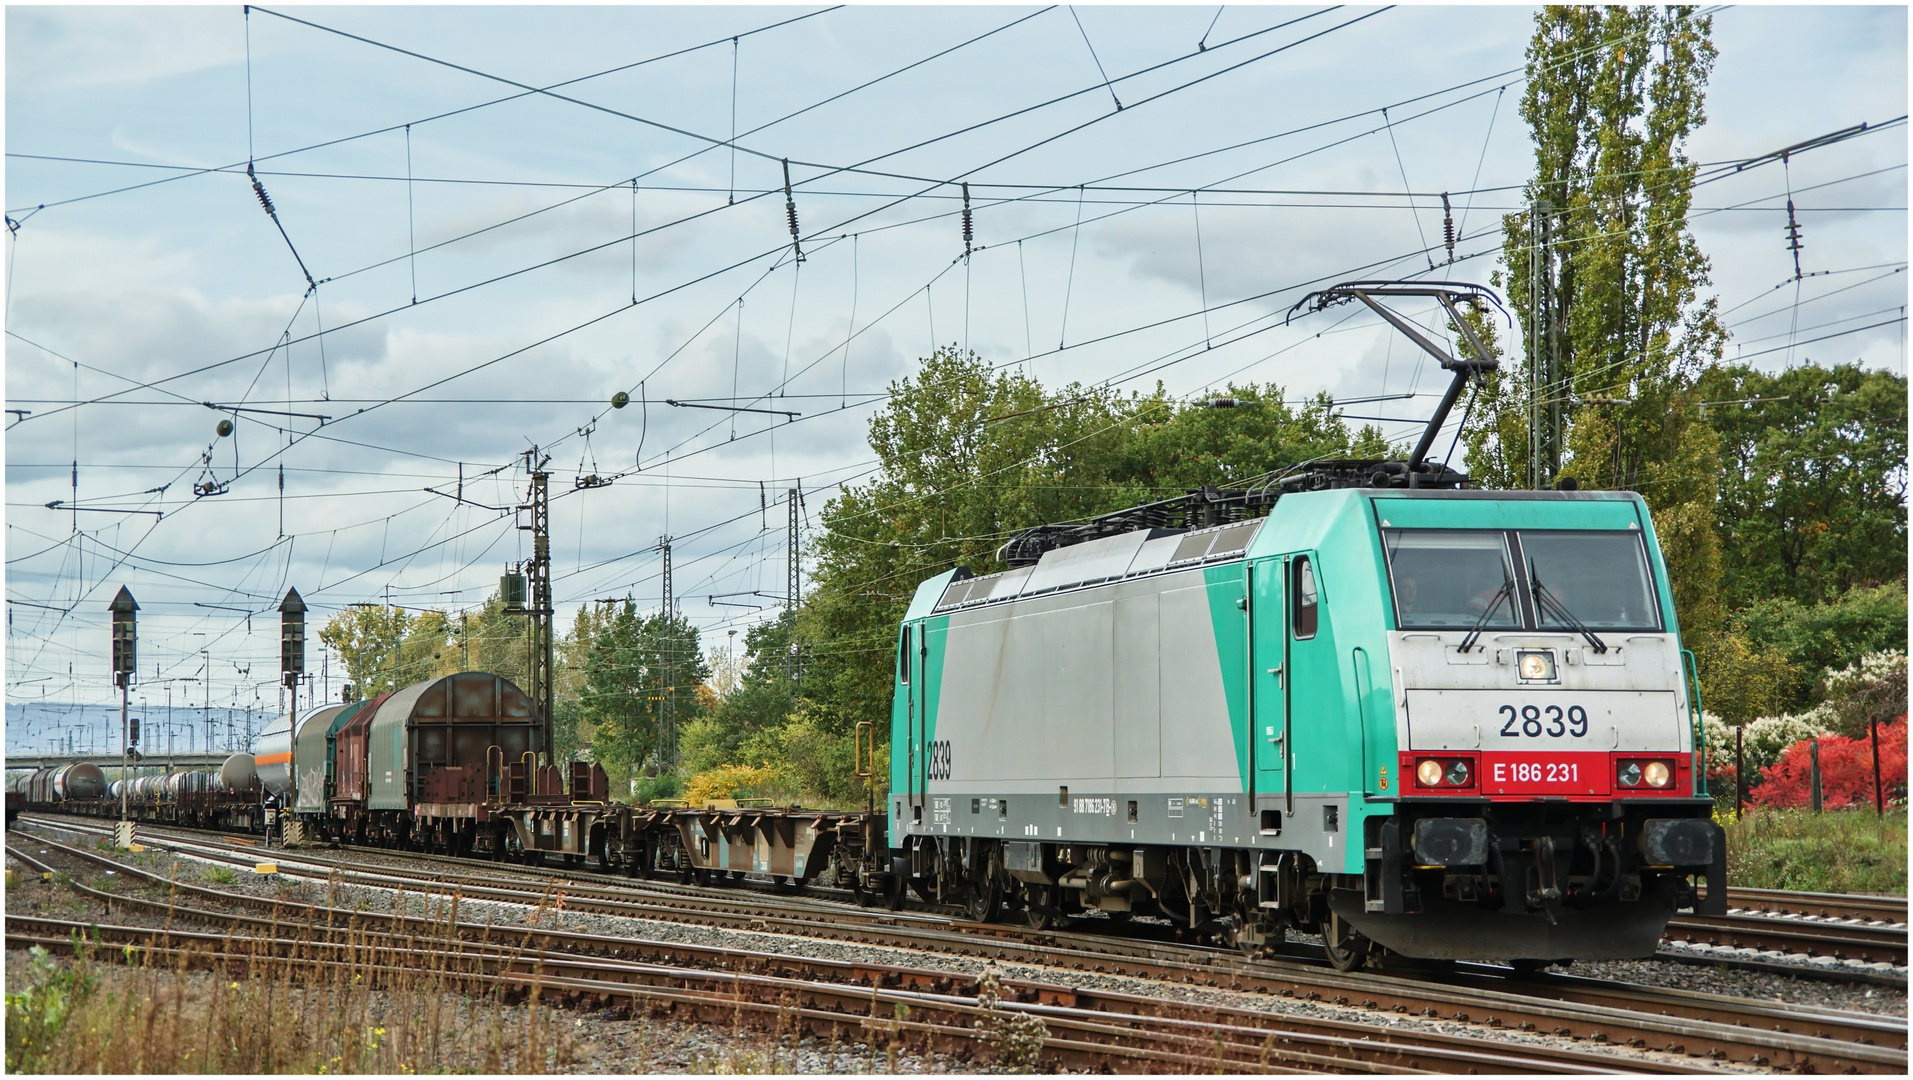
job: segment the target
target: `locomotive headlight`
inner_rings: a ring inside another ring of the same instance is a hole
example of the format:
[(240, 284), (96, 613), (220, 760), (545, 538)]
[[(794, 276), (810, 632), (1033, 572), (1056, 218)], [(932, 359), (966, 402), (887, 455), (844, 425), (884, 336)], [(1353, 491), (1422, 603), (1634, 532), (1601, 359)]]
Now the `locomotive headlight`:
[(1644, 772), (1639, 762), (1627, 761), (1620, 765), (1617, 774), (1617, 779), (1622, 786), (1631, 788), (1639, 786)]
[(1517, 660), (1519, 677), (1525, 681), (1553, 681), (1556, 676), (1554, 657), (1551, 651), (1519, 651), (1517, 655)]
[(1471, 772), (1468, 761), (1464, 759), (1457, 759), (1449, 762), (1445, 775), (1445, 780), (1448, 785), (1458, 787), (1465, 786), (1470, 782)]
[(1671, 771), (1665, 761), (1649, 761), (1641, 772), (1648, 786), (1654, 788), (1666, 788), (1671, 780)]
[(1442, 762), (1436, 759), (1423, 759), (1418, 762), (1416, 774), (1418, 781), (1423, 787), (1435, 787), (1440, 785), (1444, 772)]

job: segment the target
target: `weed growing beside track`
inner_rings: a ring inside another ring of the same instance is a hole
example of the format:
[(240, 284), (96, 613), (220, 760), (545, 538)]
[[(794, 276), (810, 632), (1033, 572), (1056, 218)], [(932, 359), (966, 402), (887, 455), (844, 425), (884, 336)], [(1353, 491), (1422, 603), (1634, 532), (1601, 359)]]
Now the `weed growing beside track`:
[(1804, 809), (1748, 808), (1740, 821), (1734, 820), (1731, 809), (1719, 817), (1727, 832), (1729, 884), (1734, 886), (1836, 893), (1866, 893), (1904, 895), (1907, 891), (1907, 810), (1902, 807), (1879, 818), (1870, 807), (1836, 810), (1815, 814)]
[(40, 948), (9, 956), (5, 1059), (8, 1073), (115, 1074), (202, 1072), (232, 1074), (420, 1073), (425, 1072), (538, 1073), (564, 1068), (573, 1060), (572, 1025), (555, 1021), (552, 1009), (542, 1004), (512, 1005), (504, 994), (469, 985), (455, 962), (426, 968), (396, 968), (372, 945), (351, 949), (347, 962), (314, 966), (264, 954), (222, 964), (192, 950), (150, 951), (128, 946), (111, 957), (76, 939), (70, 956), (55, 956)]

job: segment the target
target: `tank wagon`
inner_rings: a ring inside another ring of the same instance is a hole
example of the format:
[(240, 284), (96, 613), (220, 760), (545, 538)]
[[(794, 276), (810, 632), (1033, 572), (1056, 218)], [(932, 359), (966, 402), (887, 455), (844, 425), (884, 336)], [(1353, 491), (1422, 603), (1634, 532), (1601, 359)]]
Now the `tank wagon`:
[(101, 767), (88, 763), (39, 770), (21, 783), (24, 809), (51, 810), (97, 817), (119, 818), (124, 798), (126, 815), (132, 820), (251, 832), (261, 824), (258, 787), (253, 778), (252, 755), (244, 752), (231, 755), (218, 771), (187, 771), (139, 776), (108, 782)]
[(28, 805), (48, 805), (70, 801), (83, 801), (101, 798), (106, 794), (107, 784), (104, 772), (96, 765), (85, 762), (37, 770), (24, 781), (23, 787)]
[[(898, 633), (893, 702), (890, 838), (895, 888), (966, 901), (978, 919), (1015, 907), (1040, 927), (1082, 910), (1163, 916), (1197, 935), (1260, 951), (1293, 930), (1320, 934), (1335, 965), (1354, 969), (1384, 949), (1415, 957), (1536, 961), (1649, 957), (1673, 911), (1698, 905), (1695, 881), (1706, 880), (1709, 907), (1724, 902), (1725, 842), (1704, 792), (1698, 698), (1650, 512), (1633, 492), (1482, 492), (1424, 454), (1465, 383), (1493, 361), (1456, 361), (1424, 341), (1457, 377), (1411, 460), (1324, 463), (1240, 492), (1210, 489), (1073, 525), (1029, 529), (998, 552), (1013, 569), (979, 578), (959, 567), (919, 585)], [(1430, 295), (1450, 307), (1463, 288), (1361, 282), (1338, 290), (1360, 299)]]

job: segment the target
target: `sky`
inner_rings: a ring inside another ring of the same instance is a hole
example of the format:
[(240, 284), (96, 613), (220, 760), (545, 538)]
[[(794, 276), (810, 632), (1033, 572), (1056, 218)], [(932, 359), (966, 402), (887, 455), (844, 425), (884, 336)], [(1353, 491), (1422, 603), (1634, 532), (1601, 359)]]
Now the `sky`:
[[(661, 537), (671, 535), (679, 609), (720, 649), (785, 593), (786, 491), (798, 487), (806, 537), (839, 487), (871, 476), (866, 427), (889, 387), (941, 344), (1061, 387), (1075, 381), (1190, 397), (1249, 382), (1280, 385), (1286, 398), (1417, 395), (1348, 408), (1406, 440), (1440, 393), (1439, 370), (1370, 318), (1281, 318), (1307, 291), (1349, 279), (1406, 276), (1486, 283), (1499, 267), (1500, 216), (1518, 208), (1533, 157), (1518, 110), (1532, 7), (1018, 7), (234, 6), (8, 7), (6, 15), (6, 378), (7, 702), (109, 703), (107, 604), (123, 584), (141, 604), (138, 702), (178, 692), (219, 705), (277, 707), (276, 606), (296, 586), (319, 624), (351, 602), (474, 608), (531, 546), (519, 515), (534, 445), (550, 469), (553, 576), (561, 630), (581, 603), (628, 596), (658, 607)], [(1862, 123), (1885, 128), (1737, 171), (1696, 188), (1692, 220), (1737, 357), (1769, 370), (1809, 361), (1905, 371), (1907, 26), (1904, 6), (1712, 8), (1718, 58), (1690, 158), (1732, 164)], [(1803, 237), (1799, 281), (1784, 237), (1790, 191)], [(8, 727), (9, 746), (36, 746), (58, 733), (25, 721)], [(1442, 193), (1460, 237), (1448, 262)]]

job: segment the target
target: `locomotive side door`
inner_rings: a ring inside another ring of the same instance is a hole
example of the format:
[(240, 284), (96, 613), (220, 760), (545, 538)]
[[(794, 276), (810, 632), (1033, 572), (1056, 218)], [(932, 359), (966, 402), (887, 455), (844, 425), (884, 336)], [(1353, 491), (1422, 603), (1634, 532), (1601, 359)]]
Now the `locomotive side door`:
[(1253, 786), (1257, 796), (1290, 795), (1289, 740), (1286, 663), (1288, 638), (1284, 603), (1287, 560), (1267, 559), (1247, 563), (1247, 593), (1249, 708), (1249, 755), (1253, 762)]
[(913, 823), (921, 823), (923, 799), (924, 710), (922, 705), (927, 680), (923, 676), (922, 664), (925, 648), (920, 627), (906, 623), (903, 628), (899, 647), (899, 672), (905, 703), (905, 740), (903, 770), (905, 804)]

